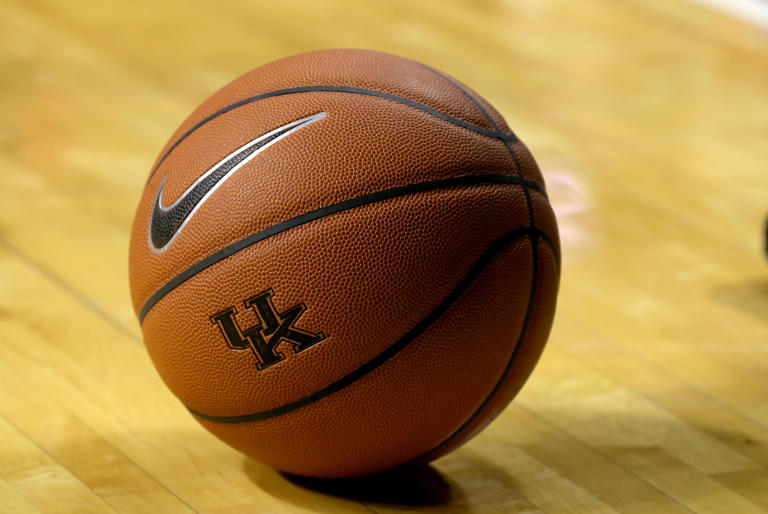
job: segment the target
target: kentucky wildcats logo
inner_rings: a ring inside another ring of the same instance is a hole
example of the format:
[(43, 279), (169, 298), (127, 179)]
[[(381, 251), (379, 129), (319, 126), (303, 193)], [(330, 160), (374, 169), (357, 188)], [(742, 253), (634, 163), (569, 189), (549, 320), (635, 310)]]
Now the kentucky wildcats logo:
[(259, 324), (243, 330), (236, 319), (237, 310), (233, 306), (210, 317), (211, 322), (219, 327), (230, 348), (234, 350), (240, 350), (251, 349), (256, 357), (258, 370), (262, 370), (285, 359), (285, 355), (276, 350), (277, 346), (283, 341), (290, 343), (296, 353), (300, 352), (325, 339), (325, 335), (321, 332), (315, 333), (293, 326), (306, 309), (306, 306), (302, 303), (282, 312), (278, 312), (273, 302), (274, 291), (269, 289), (244, 301), (245, 307), (252, 310), (259, 319)]

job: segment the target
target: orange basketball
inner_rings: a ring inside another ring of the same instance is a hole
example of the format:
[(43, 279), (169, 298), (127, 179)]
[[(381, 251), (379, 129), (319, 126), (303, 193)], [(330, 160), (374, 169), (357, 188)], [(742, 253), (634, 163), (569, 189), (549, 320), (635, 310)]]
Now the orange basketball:
[(152, 360), (167, 385), (202, 425), (233, 447), (282, 471), (318, 477), (354, 476), (433, 459), (466, 442), (492, 420), (522, 387), (543, 349), (554, 315), (559, 273), (558, 231), (541, 175), (530, 153), (491, 105), (464, 84), (426, 65), (383, 53), (359, 50), (326, 50), (286, 58), (245, 74), (210, 97), (178, 128), (161, 152), (151, 173), (134, 219), (130, 251), (131, 296)]

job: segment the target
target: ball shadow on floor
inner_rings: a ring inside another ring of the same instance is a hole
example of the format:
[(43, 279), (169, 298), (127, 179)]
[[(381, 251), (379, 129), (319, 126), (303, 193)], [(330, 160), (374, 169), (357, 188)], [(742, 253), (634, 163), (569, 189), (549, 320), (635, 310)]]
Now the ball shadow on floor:
[(339, 479), (325, 479), (308, 477), (279, 472), (248, 458), (244, 463), (244, 469), (248, 477), (259, 487), (270, 494), (283, 500), (295, 503), (302, 502), (301, 495), (295, 494), (295, 488), (285, 486), (289, 484), (311, 492), (357, 502), (394, 506), (415, 507), (440, 506), (450, 503), (455, 499), (456, 493), (448, 482), (432, 466), (423, 465), (358, 477)]

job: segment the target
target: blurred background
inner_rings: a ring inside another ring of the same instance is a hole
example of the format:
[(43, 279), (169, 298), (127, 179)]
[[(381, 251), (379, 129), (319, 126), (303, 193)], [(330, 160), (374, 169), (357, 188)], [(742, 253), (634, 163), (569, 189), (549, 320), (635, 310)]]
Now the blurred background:
[[(763, 252), (768, 198), (768, 3), (729, 1), (724, 12), (715, 0), (533, 1), (470, 0), (365, 2), (302, 0), (243, 2), (4, 0), (0, 7), (0, 435), (0, 511), (125, 511), (385, 512), (422, 508), (455, 512), (669, 512), (757, 512), (768, 509), (768, 276)], [(385, 51), (427, 63), (464, 81), (495, 105), (538, 160), (559, 218), (563, 248), (563, 275), (559, 308), (548, 350), (518, 400), (482, 435), (429, 470), (436, 475), (397, 486), (410, 496), (349, 497), (350, 486), (315, 492), (239, 455), (203, 431), (165, 389), (141, 347), (141, 331), (130, 306), (127, 277), (128, 234), (137, 202), (153, 161), (172, 131), (211, 93), (252, 68), (295, 53), (333, 47), (359, 47)]]

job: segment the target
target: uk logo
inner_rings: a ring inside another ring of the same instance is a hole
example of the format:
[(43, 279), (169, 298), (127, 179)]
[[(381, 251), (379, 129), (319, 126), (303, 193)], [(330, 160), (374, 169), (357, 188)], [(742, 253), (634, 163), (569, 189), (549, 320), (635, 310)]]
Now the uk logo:
[(286, 342), (292, 345), (294, 352), (299, 353), (327, 338), (322, 332), (313, 332), (300, 328), (295, 325), (307, 308), (303, 302), (280, 313), (273, 302), (274, 292), (271, 288), (243, 301), (245, 307), (253, 311), (259, 320), (258, 324), (243, 330), (236, 319), (237, 309), (232, 306), (210, 317), (212, 324), (217, 325), (230, 348), (234, 350), (251, 350), (257, 359), (257, 369), (262, 370), (286, 359), (286, 355), (276, 349), (281, 342)]

